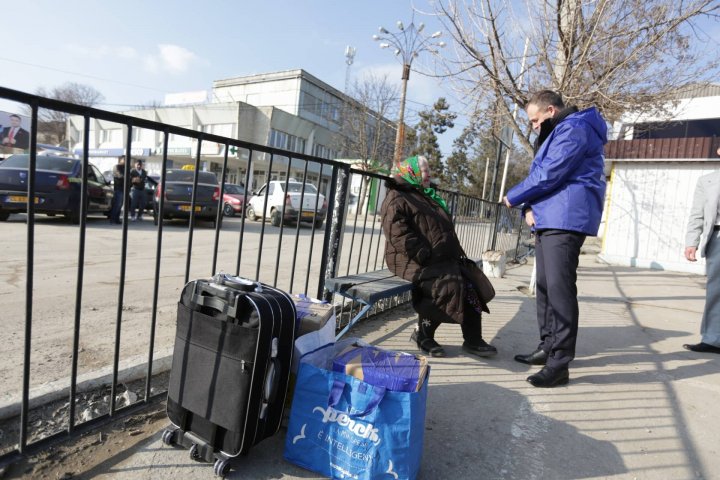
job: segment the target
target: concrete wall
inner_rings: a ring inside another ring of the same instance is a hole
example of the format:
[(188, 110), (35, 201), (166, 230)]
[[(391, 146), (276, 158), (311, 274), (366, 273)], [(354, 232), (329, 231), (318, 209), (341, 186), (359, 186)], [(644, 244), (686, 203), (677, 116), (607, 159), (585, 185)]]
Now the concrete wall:
[(719, 161), (690, 162), (645, 162), (615, 161), (608, 190), (608, 198), (601, 257), (605, 261), (614, 265), (633, 266), (704, 274), (704, 259), (692, 264), (684, 258), (684, 242), (689, 213), (697, 178), (720, 167)]

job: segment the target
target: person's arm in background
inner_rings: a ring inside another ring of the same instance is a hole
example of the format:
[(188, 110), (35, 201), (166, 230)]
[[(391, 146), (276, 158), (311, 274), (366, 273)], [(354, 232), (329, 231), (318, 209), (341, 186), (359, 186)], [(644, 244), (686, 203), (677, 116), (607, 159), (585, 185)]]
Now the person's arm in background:
[(692, 206), (690, 211), (685, 242), (685, 256), (687, 260), (692, 262), (697, 261), (696, 254), (702, 232), (704, 219), (705, 191), (700, 178), (696, 186), (694, 193)]

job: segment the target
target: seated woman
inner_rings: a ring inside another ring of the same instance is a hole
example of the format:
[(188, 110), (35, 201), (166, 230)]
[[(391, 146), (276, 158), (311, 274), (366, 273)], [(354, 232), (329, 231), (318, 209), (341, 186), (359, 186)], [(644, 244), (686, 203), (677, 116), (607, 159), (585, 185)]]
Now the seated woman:
[(483, 357), (497, 355), (497, 349), (483, 340), (481, 330), (481, 311), (490, 312), (478, 293), (480, 288), (462, 274), (465, 255), (455, 232), (453, 223), (445, 201), (430, 185), (430, 173), (426, 157), (410, 157), (394, 167), (392, 171), (393, 177), (386, 181), (387, 193), (381, 209), (383, 231), (386, 238), (386, 264), (393, 273), (413, 283), (412, 304), (418, 315), (418, 325), (411, 339), (415, 341), (420, 349), (434, 357), (445, 357), (445, 350), (434, 340), (434, 334), (440, 323), (457, 323), (461, 325), (464, 341), (462, 349), (466, 352)]

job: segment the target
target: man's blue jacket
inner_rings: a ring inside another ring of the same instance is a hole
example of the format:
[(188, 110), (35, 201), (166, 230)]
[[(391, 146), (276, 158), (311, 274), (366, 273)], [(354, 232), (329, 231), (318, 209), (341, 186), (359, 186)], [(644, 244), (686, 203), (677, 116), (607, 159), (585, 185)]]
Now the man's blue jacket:
[(531, 208), (535, 219), (535, 230), (559, 229), (577, 232), (592, 236), (597, 235), (603, 208), (606, 183), (603, 169), (604, 163), (603, 147), (607, 140), (607, 126), (599, 112), (593, 107), (567, 116), (555, 127), (536, 153), (528, 175), (523, 181), (509, 190), (507, 196), (509, 203), (514, 206), (524, 204), (524, 209)]

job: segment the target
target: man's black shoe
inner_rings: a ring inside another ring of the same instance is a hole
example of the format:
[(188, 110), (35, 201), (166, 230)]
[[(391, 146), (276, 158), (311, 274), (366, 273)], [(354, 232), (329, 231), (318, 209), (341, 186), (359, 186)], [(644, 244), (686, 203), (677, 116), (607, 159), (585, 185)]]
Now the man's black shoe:
[(701, 342), (697, 344), (683, 344), (683, 348), (694, 352), (709, 353), (713, 353), (720, 354), (720, 348), (712, 345)]
[(481, 339), (479, 343), (474, 343), (464, 342), (462, 346), (462, 350), (468, 353), (481, 357), (489, 357), (497, 355), (497, 349), (493, 346)]
[(539, 348), (537, 350), (529, 354), (525, 355), (516, 355), (514, 358), (515, 361), (526, 364), (531, 365), (545, 365), (548, 357), (548, 353)]
[(561, 385), (566, 385), (569, 381), (569, 372), (567, 368), (560, 368), (556, 369), (546, 366), (537, 373), (527, 377), (527, 381), (536, 387), (545, 388), (549, 388)]

